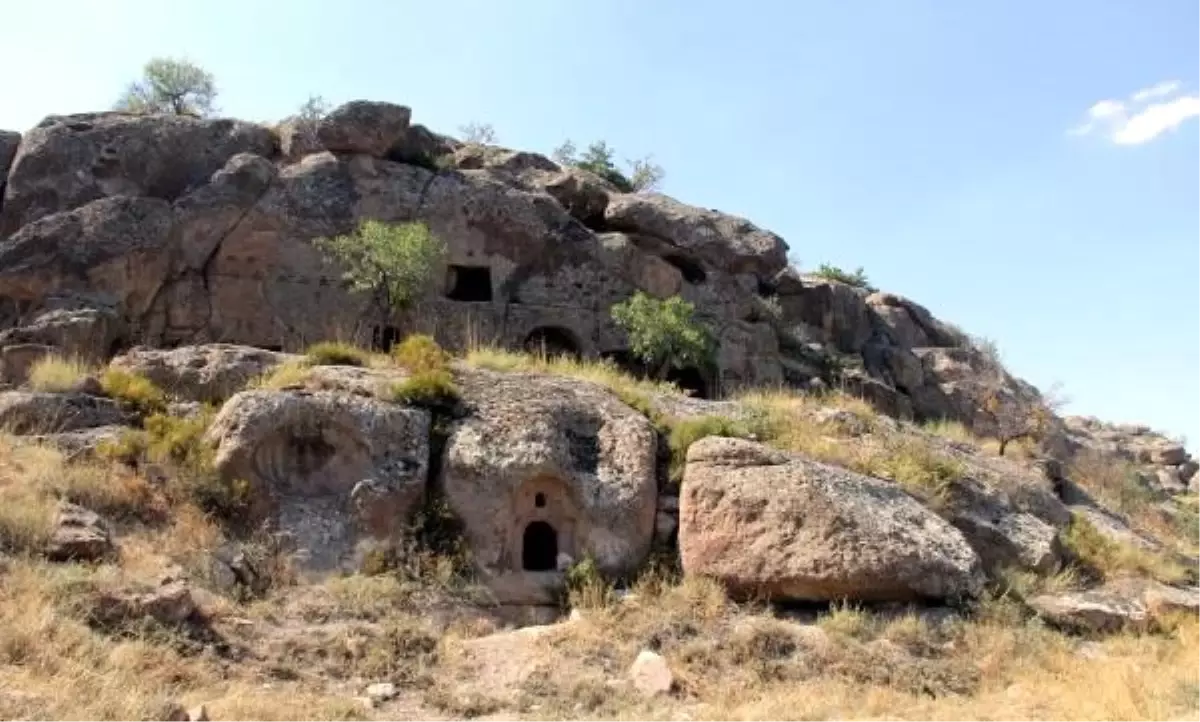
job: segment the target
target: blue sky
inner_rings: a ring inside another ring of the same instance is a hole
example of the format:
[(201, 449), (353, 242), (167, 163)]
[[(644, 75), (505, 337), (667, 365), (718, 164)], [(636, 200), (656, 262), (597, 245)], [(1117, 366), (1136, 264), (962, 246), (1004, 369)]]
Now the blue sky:
[(217, 77), (223, 113), (258, 121), (286, 116), (311, 93), (335, 102), (364, 97), (408, 104), (416, 121), (446, 133), (472, 121), (492, 123), (503, 145), (548, 152), (563, 139), (606, 139), (625, 158), (650, 154), (668, 171), (664, 191), (685, 201), (742, 215), (785, 236), (800, 267), (863, 265), (876, 286), (917, 299), (937, 315), (998, 342), (1011, 369), (1043, 388), (1059, 380), (1073, 401), (1068, 411), (1139, 422), (1200, 441), (1200, 305), (1200, 174), (1198, 170), (1198, 9), (1196, 1), (1029, 1), (715, 2), (674, 0), (342, 1), (240, 2), (17, 2), (4, 10), (6, 57), (28, 62), (7, 67), (0, 99), (0, 127), (25, 130), (47, 114), (106, 108), (151, 55), (187, 56)]

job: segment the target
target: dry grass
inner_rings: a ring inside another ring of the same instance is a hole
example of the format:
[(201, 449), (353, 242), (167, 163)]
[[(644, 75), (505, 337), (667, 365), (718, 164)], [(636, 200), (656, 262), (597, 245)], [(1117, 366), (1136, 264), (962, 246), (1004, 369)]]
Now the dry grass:
[(306, 359), (299, 359), (285, 362), (275, 367), (260, 377), (250, 382), (249, 388), (256, 389), (279, 390), (305, 386), (312, 375), (312, 364)]
[(1166, 583), (1180, 583), (1188, 580), (1191, 572), (1179, 562), (1164, 554), (1151, 551), (1105, 536), (1084, 516), (1075, 514), (1062, 536), (1064, 547), (1076, 560), (1088, 569), (1103, 578), (1115, 577), (1124, 573), (1143, 574)]
[(982, 441), (961, 422), (941, 419), (924, 423), (921, 428), (926, 432), (954, 442), (969, 444), (978, 447)]
[(308, 347), (305, 352), (305, 358), (313, 365), (338, 365), (362, 367), (369, 364), (371, 353), (350, 343), (335, 341), (326, 341), (314, 344)]
[(655, 420), (655, 415), (650, 399), (657, 394), (680, 394), (679, 388), (669, 383), (638, 379), (609, 361), (582, 360), (563, 356), (548, 357), (510, 351), (493, 347), (478, 347), (470, 350), (464, 359), (467, 364), (477, 367), (502, 372), (525, 372), (549, 374), (582, 379), (608, 388), (625, 403)]
[(166, 407), (167, 396), (164, 391), (143, 375), (123, 369), (110, 367), (103, 372), (100, 378), (100, 383), (106, 395), (143, 415), (163, 412)]
[(97, 369), (77, 359), (70, 359), (55, 355), (49, 355), (38, 359), (30, 368), (28, 374), (28, 383), (31, 388), (38, 391), (60, 393), (70, 391), (84, 378), (95, 373)]

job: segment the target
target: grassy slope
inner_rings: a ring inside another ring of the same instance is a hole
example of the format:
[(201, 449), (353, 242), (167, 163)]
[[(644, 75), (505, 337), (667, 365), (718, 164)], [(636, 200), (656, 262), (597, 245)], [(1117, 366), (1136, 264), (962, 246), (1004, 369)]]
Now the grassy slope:
[[(653, 570), (637, 585), (635, 602), (617, 603), (603, 593), (578, 596), (585, 615), (537, 650), (537, 668), (500, 687), (465, 661), (468, 640), (496, 630), (494, 623), (455, 603), (465, 591), (449, 562), (430, 557), (399, 572), (305, 585), (279, 567), (264, 598), (241, 601), (196, 591), (208, 620), (202, 631), (144, 626), (105, 631), (89, 625), (88, 613), (101, 591), (154, 585), (170, 572), (203, 575), (202, 559), (225, 538), (221, 525), (203, 513), (193, 499), (108, 461), (67, 464), (61, 454), (0, 437), (0, 543), (10, 550), (0, 589), (0, 718), (142, 718), (160, 715), (169, 701), (207, 705), (211, 718), (319, 719), (477, 716), (693, 718), (951, 718), (1160, 719), (1197, 716), (1198, 626), (1195, 616), (1153, 635), (1131, 632), (1088, 643), (1044, 627), (1004, 596), (987, 598), (974, 617), (941, 622), (910, 613), (891, 616), (838, 607), (810, 619), (786, 619), (764, 607), (732, 605), (714, 585)], [(919, 434), (897, 431), (854, 398), (758, 393), (739, 399), (747, 413), (736, 419), (687, 423), (662, 413), (655, 399), (671, 389), (634, 380), (609, 367), (478, 350), (465, 363), (501, 370), (558, 373), (601, 383), (661, 424), (680, 448), (706, 432), (750, 434), (824, 460), (896, 480), (920, 494), (935, 493), (955, 463)], [(51, 565), (30, 554), (44, 538), (55, 500), (65, 496), (102, 511), (116, 523), (122, 558), (102, 565)], [(1149, 512), (1152, 504), (1124, 488), (1127, 477), (1095, 468), (1078, 470), (1084, 485), (1149, 530), (1183, 548), (1195, 547), (1194, 537)], [(610, 680), (619, 680), (640, 649), (653, 643), (668, 660), (680, 686), (675, 696), (646, 700)], [(368, 682), (395, 680), (403, 691), (398, 699), (371, 711), (355, 699)], [(932, 430), (987, 452), (986, 445), (953, 428)], [(1073, 582), (1068, 574), (1053, 580), (1013, 580), (1026, 589)], [(77, 372), (55, 372), (55, 387)]]

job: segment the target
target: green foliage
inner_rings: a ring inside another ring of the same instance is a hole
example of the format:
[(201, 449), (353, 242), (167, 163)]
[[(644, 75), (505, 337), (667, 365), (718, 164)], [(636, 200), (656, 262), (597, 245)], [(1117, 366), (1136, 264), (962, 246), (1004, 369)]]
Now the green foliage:
[(585, 558), (571, 565), (565, 573), (566, 603), (571, 607), (598, 609), (607, 607), (616, 599), (612, 585), (606, 580), (591, 556)]
[(373, 220), (364, 220), (353, 234), (314, 240), (318, 248), (345, 268), (344, 277), (353, 292), (369, 293), (388, 310), (399, 310), (409, 307), (421, 297), (429, 287), (435, 271), (443, 261), (446, 251), (445, 243), (430, 232), (425, 224), (418, 222), (391, 224)]
[(204, 117), (212, 114), (217, 93), (213, 76), (198, 66), (186, 60), (158, 57), (147, 62), (143, 69), (143, 77), (130, 85), (115, 104), (115, 110), (139, 113), (164, 113)]
[(178, 417), (160, 413), (149, 416), (142, 422), (145, 433), (145, 450), (148, 458), (155, 463), (168, 463), (183, 469), (196, 472), (206, 472), (211, 470), (214, 450), (204, 439), (204, 435), (215, 414), (213, 407), (206, 407), (199, 413), (190, 417)]
[(819, 268), (814, 272), (814, 275), (871, 291), (876, 291), (875, 287), (871, 286), (863, 268), (859, 267), (852, 272), (848, 272), (836, 266), (829, 264), (821, 264)]
[(711, 366), (715, 347), (711, 334), (694, 316), (694, 306), (677, 295), (662, 301), (639, 291), (626, 301), (613, 306), (611, 312), (613, 320), (629, 335), (631, 352), (651, 369), (659, 380), (672, 368), (696, 367), (705, 368)]
[(110, 367), (101, 376), (100, 383), (104, 393), (124, 406), (142, 415), (155, 414), (165, 410), (167, 398), (165, 393), (155, 384), (143, 375), (123, 369)]
[(393, 402), (430, 407), (445, 407), (454, 405), (460, 394), (449, 371), (443, 369), (419, 371), (401, 382), (394, 384), (390, 389), (390, 395)]
[(706, 437), (713, 436), (747, 438), (751, 437), (751, 431), (745, 423), (721, 416), (710, 415), (701, 417), (678, 420), (670, 424), (669, 438), (670, 458), (670, 479), (675, 485), (681, 481), (687, 452), (692, 444)]
[(407, 337), (404, 341), (393, 348), (391, 353), (397, 363), (411, 372), (416, 373), (441, 370), (445, 368), (449, 361), (450, 357), (431, 336), (420, 334), (415, 334)]
[(367, 352), (351, 344), (334, 341), (327, 341), (314, 344), (306, 350), (305, 357), (310, 364), (317, 365), (366, 366), (369, 359)]
[(582, 155), (578, 154), (575, 144), (568, 139), (553, 152), (553, 157), (559, 164), (577, 167), (593, 173), (609, 182), (619, 190), (625, 193), (654, 190), (660, 184), (665, 173), (662, 167), (652, 162), (649, 157), (629, 162), (630, 168), (629, 175), (621, 171), (614, 162), (615, 151), (604, 141), (593, 142)]
[(463, 140), (468, 143), (483, 144), (495, 144), (497, 141), (497, 136), (493, 127), (489, 124), (482, 124), (473, 122), (459, 127), (459, 130), (462, 135)]

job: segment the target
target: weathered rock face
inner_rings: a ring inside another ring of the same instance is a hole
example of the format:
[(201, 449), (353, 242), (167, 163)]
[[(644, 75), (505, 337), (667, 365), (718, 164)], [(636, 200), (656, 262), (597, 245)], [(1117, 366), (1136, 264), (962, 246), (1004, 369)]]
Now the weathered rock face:
[(249, 481), (256, 513), (274, 518), (275, 526), (293, 539), (301, 566), (317, 572), (356, 566), (361, 554), (397, 540), (415, 506), (423, 499), (429, 461), (430, 413), (366, 397), (339, 392), (275, 391), (248, 391), (237, 394), (226, 403), (206, 435), (217, 448), (215, 466), (224, 479)]
[(138, 347), (112, 359), (111, 366), (128, 370), (143, 375), (172, 396), (200, 402), (221, 402), (246, 387), (248, 383), (267, 372), (287, 359), (287, 355), (250, 347), (221, 344), (210, 344), (169, 350)]
[[(684, 204), (660, 194), (625, 194), (595, 175), (528, 152), (458, 142), (411, 122), (411, 110), (399, 105), (354, 100), (315, 123), (284, 122), (275, 130), (237, 121), (104, 113), (50, 117), (22, 137), (9, 170), (0, 217), (0, 334), (26, 329), (0, 345), (41, 344), (74, 353), (39, 330), (37, 315), (53, 309), (56, 296), (87, 296), (81, 307), (116, 316), (83, 345), (92, 356), (139, 344), (158, 347), (221, 341), (289, 351), (328, 338), (385, 341), (411, 329), (432, 332), (451, 349), (477, 340), (509, 347), (542, 346), (587, 357), (628, 358), (628, 338), (609, 316), (611, 307), (639, 290), (662, 297), (678, 294), (692, 302), (719, 342), (715, 369), (678, 369), (698, 393), (711, 394), (740, 386), (839, 382), (892, 416), (957, 419), (987, 434), (987, 419), (978, 413), (978, 380), (987, 366), (961, 333), (910, 300), (805, 275), (786, 267), (787, 245), (779, 236), (735, 216)], [(345, 291), (341, 272), (313, 247), (313, 238), (350, 232), (363, 219), (425, 222), (450, 248), (420, 313), (387, 314)], [(1006, 375), (1005, 394), (1033, 402), (1037, 391)], [(0, 142), (0, 161), (18, 138), (7, 133)], [(1156, 459), (1174, 466), (1179, 454), (1165, 450)]]
[(364, 101), (353, 101), (337, 108), (323, 118), (317, 126), (318, 139), (325, 148), (333, 152), (360, 153), (382, 158), (394, 144), (403, 136), (409, 125), (412, 111), (406, 107), (387, 103)]
[(748, 273), (767, 280), (784, 268), (788, 246), (779, 236), (759, 228), (744, 219), (714, 211), (709, 211), (686, 205), (660, 194), (623, 194), (612, 199), (605, 210), (605, 221), (614, 230), (647, 235), (659, 238), (678, 248), (694, 253), (715, 267), (725, 269), (735, 274)]
[(974, 595), (981, 589), (983, 577), (979, 558), (959, 532), (893, 484), (778, 452), (748, 441), (710, 437), (694, 443), (688, 452), (680, 502), (679, 546), (685, 573), (716, 577), (736, 594), (805, 601), (946, 599)]
[(28, 391), (0, 391), (0, 427), (17, 434), (61, 433), (84, 429), (126, 423), (128, 417), (113, 400), (81, 393), (62, 394)]
[(1097, 588), (1054, 595), (1041, 595), (1030, 600), (1029, 604), (1037, 613), (1053, 624), (1076, 631), (1093, 632), (1116, 632), (1124, 629), (1143, 630), (1167, 613), (1176, 612), (1195, 613), (1200, 607), (1200, 590), (1195, 588), (1185, 589), (1173, 588), (1151, 580), (1128, 578), (1114, 581)]
[(21, 134), (13, 131), (0, 130), (0, 207), (2, 207), (2, 203), (5, 181), (7, 177), (9, 169), (19, 146), (21, 139)]
[(465, 371), (459, 383), (470, 415), (455, 424), (446, 444), (439, 484), (450, 505), (464, 523), (475, 560), (485, 572), (496, 574), (560, 571), (559, 554), (576, 561), (590, 555), (604, 572), (616, 574), (634, 571), (649, 551), (654, 531), (657, 494), (655, 433), (645, 417), (616, 400), (608, 391), (586, 382), (543, 376)]
[(0, 357), (7, 349), (33, 345), (51, 349), (65, 356), (95, 362), (107, 359), (126, 335), (124, 320), (110, 307), (98, 304), (89, 306), (81, 299), (62, 299), (48, 298), (45, 303), (46, 309), (23, 322), (20, 326), (0, 332)]
[(115, 549), (109, 532), (101, 517), (94, 512), (74, 504), (63, 503), (57, 512), (52, 533), (46, 551), (46, 556), (52, 561), (94, 561), (110, 555)]
[(189, 188), (204, 181), (233, 155), (243, 152), (272, 156), (276, 142), (266, 127), (225, 119), (200, 119), (183, 116), (147, 116), (116, 113), (94, 113), (48, 117), (24, 136), (9, 172), (0, 219), (0, 238), (44, 216), (66, 211), (109, 196), (149, 197), (171, 202)]

